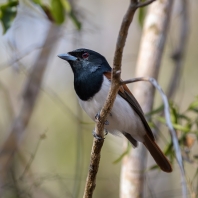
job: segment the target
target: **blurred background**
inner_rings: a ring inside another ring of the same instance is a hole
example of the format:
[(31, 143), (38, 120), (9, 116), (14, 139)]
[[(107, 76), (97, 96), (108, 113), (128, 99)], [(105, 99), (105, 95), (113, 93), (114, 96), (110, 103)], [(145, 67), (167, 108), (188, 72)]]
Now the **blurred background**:
[[(61, 25), (55, 25), (56, 35), (51, 37), (51, 43), (45, 47), (50, 50), (50, 54), (47, 58), (47, 67), (43, 76), (40, 91), (35, 104), (31, 118), (20, 140), (19, 148), (15, 156), (10, 177), (12, 181), (6, 188), (6, 197), (82, 197), (88, 168), (93, 137), (92, 132), (94, 124), (80, 108), (73, 87), (73, 74), (69, 64), (58, 58), (57, 54), (64, 53), (81, 47), (91, 49), (104, 55), (108, 61), (112, 65), (116, 42), (121, 22), (129, 2), (117, 0), (95, 1), (81, 0), (69, 2), (72, 6), (74, 17), (67, 15)], [(7, 138), (15, 117), (19, 114), (22, 105), (23, 93), (30, 72), (35, 63), (37, 63), (44, 45), (46, 37), (52, 25), (42, 8), (34, 2), (29, 0), (20, 0), (18, 6), (10, 8), (17, 13), (10, 27), (6, 32), (3, 23), (0, 27), (1, 34), (0, 39), (0, 141), (2, 146)], [(189, 0), (189, 27), (188, 44), (186, 50), (184, 66), (181, 73), (181, 79), (172, 99), (181, 112), (185, 111), (198, 94), (198, 44), (198, 28), (197, 24), (198, 12), (198, 2), (194, 0)], [(123, 137), (115, 137), (110, 134), (106, 137), (103, 149), (94, 197), (105, 197), (114, 198), (119, 197), (119, 182), (121, 161), (114, 163), (123, 153)], [(182, 197), (178, 164), (174, 163), (174, 171), (170, 174), (163, 173), (157, 169), (148, 171), (145, 181), (145, 197)], [(178, 0), (175, 0), (174, 7), (158, 82), (166, 93), (173, 69), (172, 53), (177, 42), (179, 21), (182, 11)], [(122, 66), (122, 79), (128, 79), (134, 77), (136, 63), (142, 31), (138, 11), (130, 28), (124, 52)], [(186, 174), (190, 191), (197, 192), (197, 168), (196, 164), (185, 163)], [(170, 139), (168, 131), (164, 125), (161, 132), (166, 138)], [(160, 97), (157, 93), (154, 108), (158, 107), (161, 103)], [(149, 157), (147, 169), (156, 163)], [(164, 149), (166, 145), (159, 136), (160, 147)], [(193, 145), (192, 150), (196, 155), (197, 145)], [(50, 7), (50, 1), (46, 0), (43, 4)], [(8, 1), (0, 0), (0, 5), (5, 5)], [(132, 85), (128, 85), (131, 90)]]

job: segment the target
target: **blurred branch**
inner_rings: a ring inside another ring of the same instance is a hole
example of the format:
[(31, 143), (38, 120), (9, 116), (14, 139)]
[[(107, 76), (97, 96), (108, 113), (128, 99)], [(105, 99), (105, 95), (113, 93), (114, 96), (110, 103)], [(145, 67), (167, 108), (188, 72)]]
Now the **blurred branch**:
[[(56, 25), (51, 24), (47, 34), (44, 46), (30, 73), (26, 83), (25, 88), (23, 94), (23, 99), (21, 107), (19, 112), (12, 125), (7, 138), (3, 144), (0, 150), (0, 195), (2, 195), (3, 191), (9, 171), (13, 161), (15, 153), (17, 152), (17, 149), (20, 144), (24, 134), (24, 131), (29, 122), (35, 106), (36, 100), (38, 96), (44, 73), (47, 66), (48, 61), (55, 46), (58, 40), (59, 36), (58, 35), (59, 29)], [(57, 35), (52, 41), (51, 39), (52, 35)], [(50, 43), (53, 47), (44, 47)]]
[[(79, 118), (77, 122), (76, 137), (76, 157), (75, 172), (75, 176), (73, 190), (73, 197), (79, 197), (80, 190), (82, 177), (84, 160), (83, 159), (84, 148), (83, 141), (83, 136), (82, 125), (80, 121), (80, 120)], [(82, 118), (82, 110), (78, 104), (77, 105), (77, 113), (79, 117), (80, 118)]]
[(100, 159), (100, 154), (104, 141), (104, 133), (103, 135), (104, 128), (104, 124), (108, 114), (110, 113), (112, 107), (118, 91), (120, 86), (120, 82), (121, 66), (122, 56), (124, 47), (128, 33), (128, 30), (131, 23), (136, 10), (139, 6), (139, 2), (136, 0), (131, 0), (127, 11), (123, 19), (120, 29), (117, 41), (115, 53), (114, 54), (113, 67), (111, 79), (111, 88), (109, 92), (105, 103), (100, 113), (100, 117), (96, 124), (95, 129), (95, 133), (103, 139), (99, 140), (95, 138), (94, 139), (92, 148), (91, 153), (91, 157), (89, 170), (86, 182), (83, 198), (91, 198), (96, 185), (96, 176), (98, 171)]
[[(167, 32), (170, 20), (171, 12), (173, 4), (172, 0), (155, 1), (149, 8), (148, 12), (143, 29), (143, 31), (136, 68), (136, 76), (150, 76), (157, 79), (160, 67), (161, 60), (166, 39), (167, 35)], [(121, 190), (120, 195), (121, 198), (131, 198), (132, 194), (134, 198), (139, 198), (144, 196), (144, 188), (145, 172), (147, 161), (147, 152), (145, 147), (140, 143), (137, 149), (132, 149), (128, 155), (124, 157), (121, 170), (121, 179), (120, 186)], [(154, 88), (152, 85), (142, 82), (135, 85), (133, 93), (137, 99), (145, 113), (150, 112), (152, 109), (154, 98)]]
[[(49, 5), (43, 2), (44, 1), (36, 0), (31, 0), (33, 1), (27, 0), (13, 0), (6, 2), (0, 3), (0, 22), (2, 23), (3, 29), (3, 33), (5, 33), (9, 29), (17, 14), (17, 8), (22, 5), (29, 9), (29, 11), (32, 11), (38, 14), (42, 14), (38, 8), (39, 5), (47, 17), (49, 21), (55, 24), (62, 25), (65, 20), (68, 16), (79, 31), (81, 28), (81, 23), (78, 18), (75, 11), (74, 7), (72, 6), (68, 0), (63, 0), (65, 1), (59, 0), (51, 0)], [(37, 4), (37, 6), (34, 5)]]
[(76, 115), (69, 107), (61, 98), (52, 88), (48, 86), (43, 83), (43, 86), (41, 88), (44, 93), (58, 106), (59, 106), (60, 110), (68, 116), (68, 114), (74, 119), (78, 121), (80, 123), (82, 123), (82, 120), (80, 115), (78, 114)]
[(26, 165), (24, 170), (19, 178), (21, 181), (23, 179), (25, 175), (29, 170), (33, 161), (34, 160), (40, 145), (42, 140), (46, 138), (47, 129), (42, 135), (41, 133), (39, 140), (37, 144), (34, 152), (32, 153), (28, 162)]
[(0, 81), (0, 91), (1, 91), (3, 92), (6, 104), (6, 110), (9, 114), (9, 120), (11, 121), (14, 116), (15, 116), (14, 107), (12, 103), (11, 98), (9, 92), (3, 83)]
[(140, 78), (136, 78), (128, 80), (122, 82), (122, 84), (126, 84), (139, 81), (149, 81), (159, 92), (162, 98), (164, 106), (164, 112), (166, 120), (166, 123), (168, 127), (172, 137), (172, 140), (175, 151), (176, 158), (180, 169), (181, 179), (182, 186), (183, 190), (183, 197), (187, 197), (187, 189), (185, 176), (185, 172), (184, 170), (182, 156), (181, 151), (179, 145), (177, 134), (173, 127), (171, 120), (169, 109), (169, 105), (168, 100), (166, 96), (161, 88), (157, 82), (154, 78), (144, 77), (138, 77)]
[[(40, 45), (42, 44), (36, 43), (35, 45), (35, 43), (29, 46), (22, 51), (17, 51), (17, 54), (15, 50), (15, 53), (14, 58), (10, 58), (12, 59), (8, 62), (7, 61), (0, 63), (0, 72), (19, 61), (27, 56), (33, 52), (37, 50), (43, 49), (45, 46), (45, 48), (49, 48), (51, 46), (51, 42), (49, 43), (47, 45), (47, 43)], [(57, 35), (51, 35), (51, 38), (48, 40), (51, 40), (56, 39)], [(63, 34), (61, 31), (56, 34), (60, 34), (59, 35), (60, 38)]]
[(182, 0), (180, 1), (181, 7), (181, 16), (179, 17), (180, 23), (180, 28), (178, 32), (178, 44), (177, 42), (175, 49), (173, 50), (172, 57), (171, 55), (174, 65), (174, 70), (173, 70), (169, 85), (167, 93), (167, 97), (170, 98), (174, 95), (176, 89), (179, 83), (181, 76), (182, 69), (184, 64), (184, 60), (185, 52), (187, 45), (187, 41), (189, 34), (189, 25), (188, 2), (189, 4), (188, 0)]
[(155, 1), (157, 0), (147, 0), (149, 1), (139, 3), (137, 6), (137, 8), (145, 7), (146, 6), (150, 4)]

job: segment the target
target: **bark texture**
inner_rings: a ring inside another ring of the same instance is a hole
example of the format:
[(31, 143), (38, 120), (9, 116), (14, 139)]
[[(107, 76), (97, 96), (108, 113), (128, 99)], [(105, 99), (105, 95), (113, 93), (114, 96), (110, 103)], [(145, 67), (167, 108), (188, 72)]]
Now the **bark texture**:
[[(100, 118), (96, 124), (95, 129), (95, 133), (102, 138), (104, 138), (104, 133), (103, 135), (104, 128), (104, 124), (108, 114), (109, 114), (112, 107), (118, 91), (120, 86), (120, 85), (121, 63), (123, 50), (126, 40), (128, 32), (129, 27), (132, 21), (134, 15), (137, 8), (138, 3), (136, 0), (132, 0), (124, 17), (122, 22), (117, 41), (113, 65), (113, 70), (111, 79), (112, 85), (111, 83), (111, 88), (107, 97), (107, 99), (100, 113)], [(99, 166), (100, 158), (100, 152), (103, 145), (104, 139), (98, 140), (94, 139), (91, 154), (90, 165), (89, 169), (85, 186), (84, 194), (83, 198), (92, 198), (94, 189), (95, 189), (96, 183), (96, 178)]]
[[(109, 92), (105, 103), (100, 113), (100, 118), (96, 124), (95, 129), (95, 133), (102, 138), (104, 138), (103, 129), (104, 131), (104, 124), (108, 114), (109, 114), (112, 107), (118, 91), (121, 84), (120, 80), (121, 68), (122, 56), (124, 47), (128, 33), (128, 30), (131, 23), (136, 10), (140, 7), (146, 6), (156, 0), (150, 0), (143, 3), (141, 3), (137, 0), (131, 0), (129, 6), (125, 15), (122, 22), (119, 33), (116, 45), (116, 49), (114, 55), (113, 67), (111, 79), (111, 87)], [(88, 173), (86, 182), (85, 187), (84, 194), (83, 198), (91, 198), (96, 185), (96, 177), (99, 166), (100, 157), (100, 153), (104, 140), (105, 139), (99, 140), (94, 139), (91, 154), (90, 167)]]
[[(158, 76), (161, 60), (166, 39), (167, 32), (171, 14), (173, 4), (173, 0), (161, 0), (153, 3), (148, 10), (148, 14), (145, 20), (139, 54), (136, 69), (136, 77), (145, 76), (153, 77), (157, 80)], [(144, 184), (145, 172), (147, 161), (147, 152), (145, 148), (142, 144), (139, 144), (138, 148), (131, 150), (128, 156), (126, 156), (123, 160), (121, 172), (120, 195), (121, 198), (139, 198), (143, 197), (144, 193)], [(152, 110), (153, 103), (154, 97), (154, 90), (153, 86), (147, 83), (141, 82), (137, 84), (136, 83), (133, 93), (139, 102), (144, 112), (146, 113)]]

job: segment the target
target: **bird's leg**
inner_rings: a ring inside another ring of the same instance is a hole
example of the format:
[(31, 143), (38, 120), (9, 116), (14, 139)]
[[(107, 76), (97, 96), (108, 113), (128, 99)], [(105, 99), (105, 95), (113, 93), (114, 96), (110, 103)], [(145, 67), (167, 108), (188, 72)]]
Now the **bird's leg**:
[(103, 140), (106, 139), (98, 135), (97, 134), (94, 129), (92, 132), (94, 138), (96, 138), (98, 140)]
[[(96, 130), (93, 130), (92, 133), (95, 139), (96, 138), (98, 140), (104, 140), (105, 138), (100, 137), (102, 136), (96, 135), (98, 134), (94, 131)], [(104, 136), (106, 136), (108, 134), (108, 130), (106, 129), (103, 130), (105, 131)]]
[[(98, 112), (95, 116), (95, 120), (97, 123), (100, 119), (100, 112)], [(107, 119), (104, 124), (107, 125), (109, 125), (109, 123)], [(111, 112), (110, 115), (111, 117)]]
[[(98, 135), (97, 134), (94, 129), (92, 133), (95, 139), (96, 138), (97, 140), (101, 140), (106, 139)], [(95, 116), (95, 120), (97, 123), (100, 119), (100, 112), (98, 112)], [(105, 125), (109, 125), (109, 123), (107, 119), (104, 124)], [(104, 133), (105, 137), (108, 133), (108, 132), (105, 128), (104, 131), (105, 129), (105, 135)], [(111, 114), (110, 112), (110, 116), (113, 116)]]
[(105, 130), (105, 135), (104, 133), (105, 136), (108, 135), (108, 130), (107, 129), (103, 129)]

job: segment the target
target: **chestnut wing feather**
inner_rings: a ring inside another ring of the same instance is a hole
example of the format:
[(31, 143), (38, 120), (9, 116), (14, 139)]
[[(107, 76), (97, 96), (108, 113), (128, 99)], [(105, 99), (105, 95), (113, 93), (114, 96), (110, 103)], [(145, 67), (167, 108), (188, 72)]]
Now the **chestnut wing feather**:
[[(135, 98), (126, 85), (122, 85), (121, 87), (120, 85), (120, 88), (118, 92), (119, 95), (129, 103), (132, 108), (137, 114), (140, 118), (147, 132), (147, 133), (152, 140), (155, 141), (154, 135), (153, 134), (146, 120), (143, 112), (139, 104)], [(111, 80), (111, 72), (105, 72), (104, 74), (107, 78), (107, 79)]]

